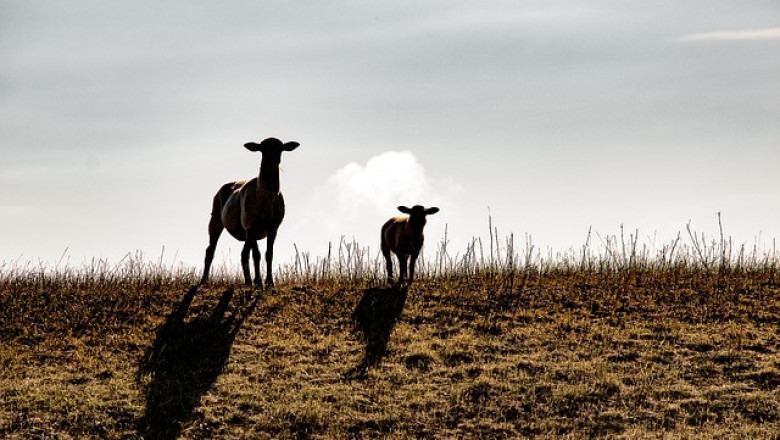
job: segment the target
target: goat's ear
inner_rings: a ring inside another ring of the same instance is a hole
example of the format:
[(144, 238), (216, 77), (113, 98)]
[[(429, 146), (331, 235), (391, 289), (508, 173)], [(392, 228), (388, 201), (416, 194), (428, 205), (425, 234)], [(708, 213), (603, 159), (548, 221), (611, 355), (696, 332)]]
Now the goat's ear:
[(244, 143), (244, 147), (250, 151), (257, 152), (257, 151), (261, 151), (261, 145), (254, 142), (250, 142), (245, 144)]
[(292, 151), (296, 149), (300, 144), (294, 141), (290, 141), (283, 144), (283, 151)]
[(411, 214), (411, 209), (405, 206), (398, 206), (397, 209), (401, 212), (407, 214)]
[(428, 208), (423, 212), (427, 215), (431, 215), (436, 213), (439, 212), (439, 208), (437, 207), (430, 207), (432, 208)]

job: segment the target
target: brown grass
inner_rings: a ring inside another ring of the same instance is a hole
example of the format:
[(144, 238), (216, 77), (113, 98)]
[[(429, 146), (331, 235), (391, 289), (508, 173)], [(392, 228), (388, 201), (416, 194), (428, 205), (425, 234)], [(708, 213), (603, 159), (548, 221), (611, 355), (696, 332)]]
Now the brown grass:
[(470, 268), (462, 262), (477, 255), (430, 263), (419, 282), (408, 289), (382, 287), (370, 267), (357, 279), (348, 266), (336, 277), (331, 266), (291, 269), (274, 291), (258, 292), (239, 287), (229, 278), (199, 290), (188, 287), (193, 273), (170, 274), (150, 267), (126, 277), (107, 270), (82, 277), (83, 271), (51, 273), (4, 268), (0, 275), (0, 438), (476, 438), (559, 437), (676, 438), (775, 438), (780, 429), (779, 285), (775, 278), (777, 258), (756, 259), (740, 264), (719, 264), (722, 254), (705, 268), (694, 253), (689, 260), (589, 258), (587, 248), (578, 259), (547, 265), (522, 258), (488, 259)]

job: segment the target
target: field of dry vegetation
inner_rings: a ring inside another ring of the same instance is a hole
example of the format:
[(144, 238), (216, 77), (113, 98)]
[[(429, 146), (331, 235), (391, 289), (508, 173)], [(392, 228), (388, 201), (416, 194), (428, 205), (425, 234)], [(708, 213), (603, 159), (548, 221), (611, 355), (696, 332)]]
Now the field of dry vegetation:
[(637, 244), (635, 235), (620, 234), (563, 254), (543, 255), (528, 245), (518, 253), (511, 239), (473, 243), (464, 253), (451, 256), (445, 243), (429, 245), (436, 256), (422, 263), (420, 280), (408, 288), (385, 286), (378, 261), (354, 244), (341, 243), (334, 256), (311, 261), (305, 254), (280, 271), (275, 290), (255, 291), (239, 285), (237, 268), (225, 269), (210, 285), (194, 288), (195, 270), (173, 269), (131, 258), (113, 267), (99, 260), (81, 268), (47, 268), (6, 263), (0, 267), (0, 438), (221, 438), (520, 438), (524, 437), (707, 438), (778, 438), (780, 427), (780, 287), (778, 254), (734, 247), (725, 239), (709, 241), (695, 233), (654, 250)]

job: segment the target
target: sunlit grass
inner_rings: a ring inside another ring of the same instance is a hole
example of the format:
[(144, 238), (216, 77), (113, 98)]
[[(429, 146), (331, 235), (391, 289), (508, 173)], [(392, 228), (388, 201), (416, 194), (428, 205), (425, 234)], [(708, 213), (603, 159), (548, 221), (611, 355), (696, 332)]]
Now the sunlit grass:
[(164, 259), (129, 253), (122, 261), (91, 260), (81, 265), (1, 262), (0, 274), (0, 438), (514, 438), (523, 436), (741, 438), (771, 437), (780, 430), (780, 366), (778, 255), (774, 246), (733, 244), (720, 230), (710, 237), (687, 228), (670, 243), (641, 243), (638, 230), (604, 236), (590, 232), (582, 246), (559, 252), (537, 249), (530, 237), (502, 236), (491, 226), (488, 238), (476, 238), (463, 249), (453, 249), (447, 237), (429, 243), (418, 265), (418, 280), (408, 289), (386, 287), (383, 261), (367, 247), (343, 240), (322, 257), (300, 253), (278, 268), (276, 289), (262, 292), (243, 288), (238, 267), (217, 265), (210, 285), (194, 288), (200, 268), (163, 264)]

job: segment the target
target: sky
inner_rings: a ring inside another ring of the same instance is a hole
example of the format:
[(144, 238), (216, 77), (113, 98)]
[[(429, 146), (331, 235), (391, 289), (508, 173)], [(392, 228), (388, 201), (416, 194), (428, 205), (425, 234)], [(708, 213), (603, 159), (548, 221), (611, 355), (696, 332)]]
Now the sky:
[[(273, 136), (302, 145), (282, 158), (281, 183), (288, 209), (275, 246), (276, 263), (289, 263), (297, 251), (323, 256), (331, 243), (354, 240), (378, 255), (380, 226), (403, 205), (438, 206), (442, 211), (429, 218), (425, 233), (428, 251), (447, 237), (451, 254), (464, 250), (473, 237), (488, 237), (490, 223), (502, 238), (513, 234), (518, 248), (529, 236), (534, 248), (556, 252), (582, 246), (590, 229), (600, 238), (638, 229), (641, 242), (659, 246), (690, 227), (715, 238), (720, 212), (724, 232), (736, 242), (771, 249), (780, 229), (780, 2), (715, 0), (389, 1), (191, 1), (79, 2), (5, 0), (0, 9), (0, 265), (32, 263), (54, 266), (61, 258), (73, 267), (97, 258), (117, 262), (130, 252), (175, 265), (202, 267), (212, 197), (224, 182), (257, 176), (261, 155), (244, 150), (243, 143)], [(238, 265), (241, 244), (224, 233), (217, 250), (217, 261)]]

